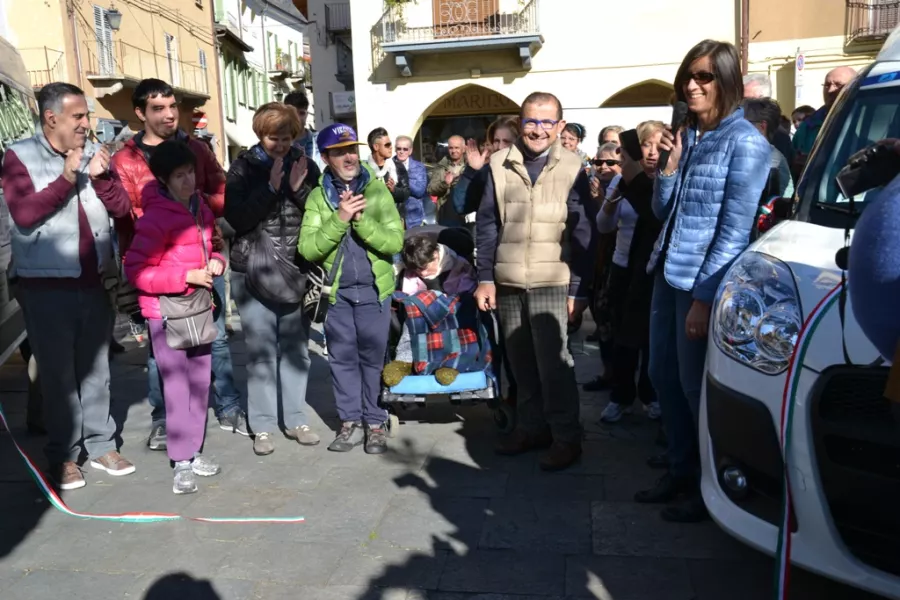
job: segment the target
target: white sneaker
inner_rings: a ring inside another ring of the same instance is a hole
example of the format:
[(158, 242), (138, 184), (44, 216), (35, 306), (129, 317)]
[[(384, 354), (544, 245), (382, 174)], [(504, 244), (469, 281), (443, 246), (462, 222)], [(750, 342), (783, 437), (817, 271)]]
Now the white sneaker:
[(613, 402), (609, 402), (601, 413), (600, 422), (613, 423), (620, 421), (623, 415), (631, 414), (632, 410), (630, 406), (624, 408), (619, 404)]
[(216, 475), (220, 472), (220, 466), (215, 462), (209, 458), (201, 454), (197, 453), (191, 463), (191, 469), (194, 474), (203, 477), (210, 477)]
[(174, 473), (173, 492), (177, 495), (196, 493), (198, 489), (192, 469), (190, 461), (180, 461), (176, 463)]
[(645, 410), (647, 414), (647, 417), (651, 420), (659, 420), (661, 417), (661, 408), (658, 402), (654, 402), (645, 406)]

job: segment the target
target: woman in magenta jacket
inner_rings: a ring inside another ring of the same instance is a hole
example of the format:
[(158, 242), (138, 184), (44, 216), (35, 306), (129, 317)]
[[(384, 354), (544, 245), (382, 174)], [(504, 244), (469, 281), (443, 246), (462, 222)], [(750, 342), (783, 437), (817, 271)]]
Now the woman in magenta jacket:
[(142, 193), (143, 216), (137, 221), (135, 236), (125, 261), (126, 276), (139, 292), (139, 303), (143, 316), (148, 320), (153, 348), (162, 380), (167, 419), (169, 457), (175, 464), (173, 491), (177, 494), (197, 492), (194, 475), (211, 476), (219, 473), (219, 466), (200, 454), (205, 435), (211, 367), (211, 344), (181, 350), (170, 348), (167, 343), (164, 320), (160, 308), (159, 297), (163, 295), (183, 295), (199, 288), (211, 289), (213, 277), (223, 273), (225, 259), (211, 250), (215, 218), (209, 207), (197, 196), (195, 180), (196, 156), (184, 142), (171, 140), (163, 142), (150, 160), (149, 166), (157, 181), (146, 184)]

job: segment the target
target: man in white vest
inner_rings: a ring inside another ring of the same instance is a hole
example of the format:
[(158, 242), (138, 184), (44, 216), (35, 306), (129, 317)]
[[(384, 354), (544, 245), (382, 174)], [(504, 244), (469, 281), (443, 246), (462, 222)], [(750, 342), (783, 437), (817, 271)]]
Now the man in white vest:
[(78, 489), (86, 484), (77, 461), (83, 446), (92, 467), (115, 477), (133, 473), (136, 467), (118, 453), (115, 439), (116, 425), (110, 414), (110, 380), (108, 350), (113, 331), (114, 311), (108, 291), (115, 285), (116, 271), (110, 232), (110, 216), (122, 217), (130, 212), (130, 200), (116, 177), (109, 170), (110, 154), (104, 147), (86, 141), (89, 125), (87, 104), (83, 90), (67, 83), (52, 83), (42, 88), (38, 97), (41, 127), (33, 137), (13, 144), (4, 155), (2, 186), (12, 221), (12, 276), (18, 278), (18, 293), (32, 350), (42, 372), (41, 384), (48, 441), (46, 448), (51, 477), (62, 490)]
[(475, 297), (481, 311), (497, 308), (505, 338), (506, 355), (518, 386), (517, 405), (519, 428), (495, 448), (499, 454), (512, 455), (539, 449), (550, 449), (540, 462), (542, 470), (562, 470), (572, 465), (581, 456), (581, 435), (578, 392), (574, 371), (574, 361), (567, 348), (568, 326), (578, 322), (586, 306), (591, 275), (595, 210), (590, 191), (590, 185), (578, 155), (563, 149), (558, 137), (566, 125), (559, 100), (551, 94), (536, 92), (527, 97), (522, 106), (520, 140), (515, 145), (491, 155), (490, 173), (476, 218), (477, 264), (480, 283)]

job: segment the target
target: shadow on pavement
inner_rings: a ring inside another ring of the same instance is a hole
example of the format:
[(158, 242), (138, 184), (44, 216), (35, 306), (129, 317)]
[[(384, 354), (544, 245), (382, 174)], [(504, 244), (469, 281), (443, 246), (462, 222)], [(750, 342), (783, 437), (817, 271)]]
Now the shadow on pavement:
[(215, 590), (211, 582), (207, 580), (198, 580), (185, 573), (172, 573), (157, 580), (146, 592), (143, 600), (220, 600), (220, 596)]

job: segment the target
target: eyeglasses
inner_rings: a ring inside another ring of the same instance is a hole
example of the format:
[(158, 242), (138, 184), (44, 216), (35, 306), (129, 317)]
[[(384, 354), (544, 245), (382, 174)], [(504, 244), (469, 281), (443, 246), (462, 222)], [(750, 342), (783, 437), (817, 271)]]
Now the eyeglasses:
[(842, 83), (832, 82), (826, 82), (822, 84), (824, 88), (829, 90), (833, 88), (837, 91), (840, 91), (846, 84)]
[(398, 153), (401, 152), (410, 152), (411, 150), (411, 148), (405, 147), (397, 147), (396, 150)]
[(596, 159), (592, 161), (593, 166), (599, 167), (604, 165), (608, 167), (612, 167), (620, 165), (621, 161), (613, 159)]
[(383, 142), (381, 145), (386, 148), (390, 148), (392, 147), (392, 143), (390, 142)]
[(522, 130), (527, 132), (535, 130), (538, 125), (544, 130), (548, 131), (554, 128), (560, 121), (558, 120), (546, 119), (542, 120), (526, 118), (521, 119)]
[(716, 78), (716, 74), (706, 71), (698, 71), (690, 74), (691, 79), (698, 84), (703, 85), (713, 82)]

